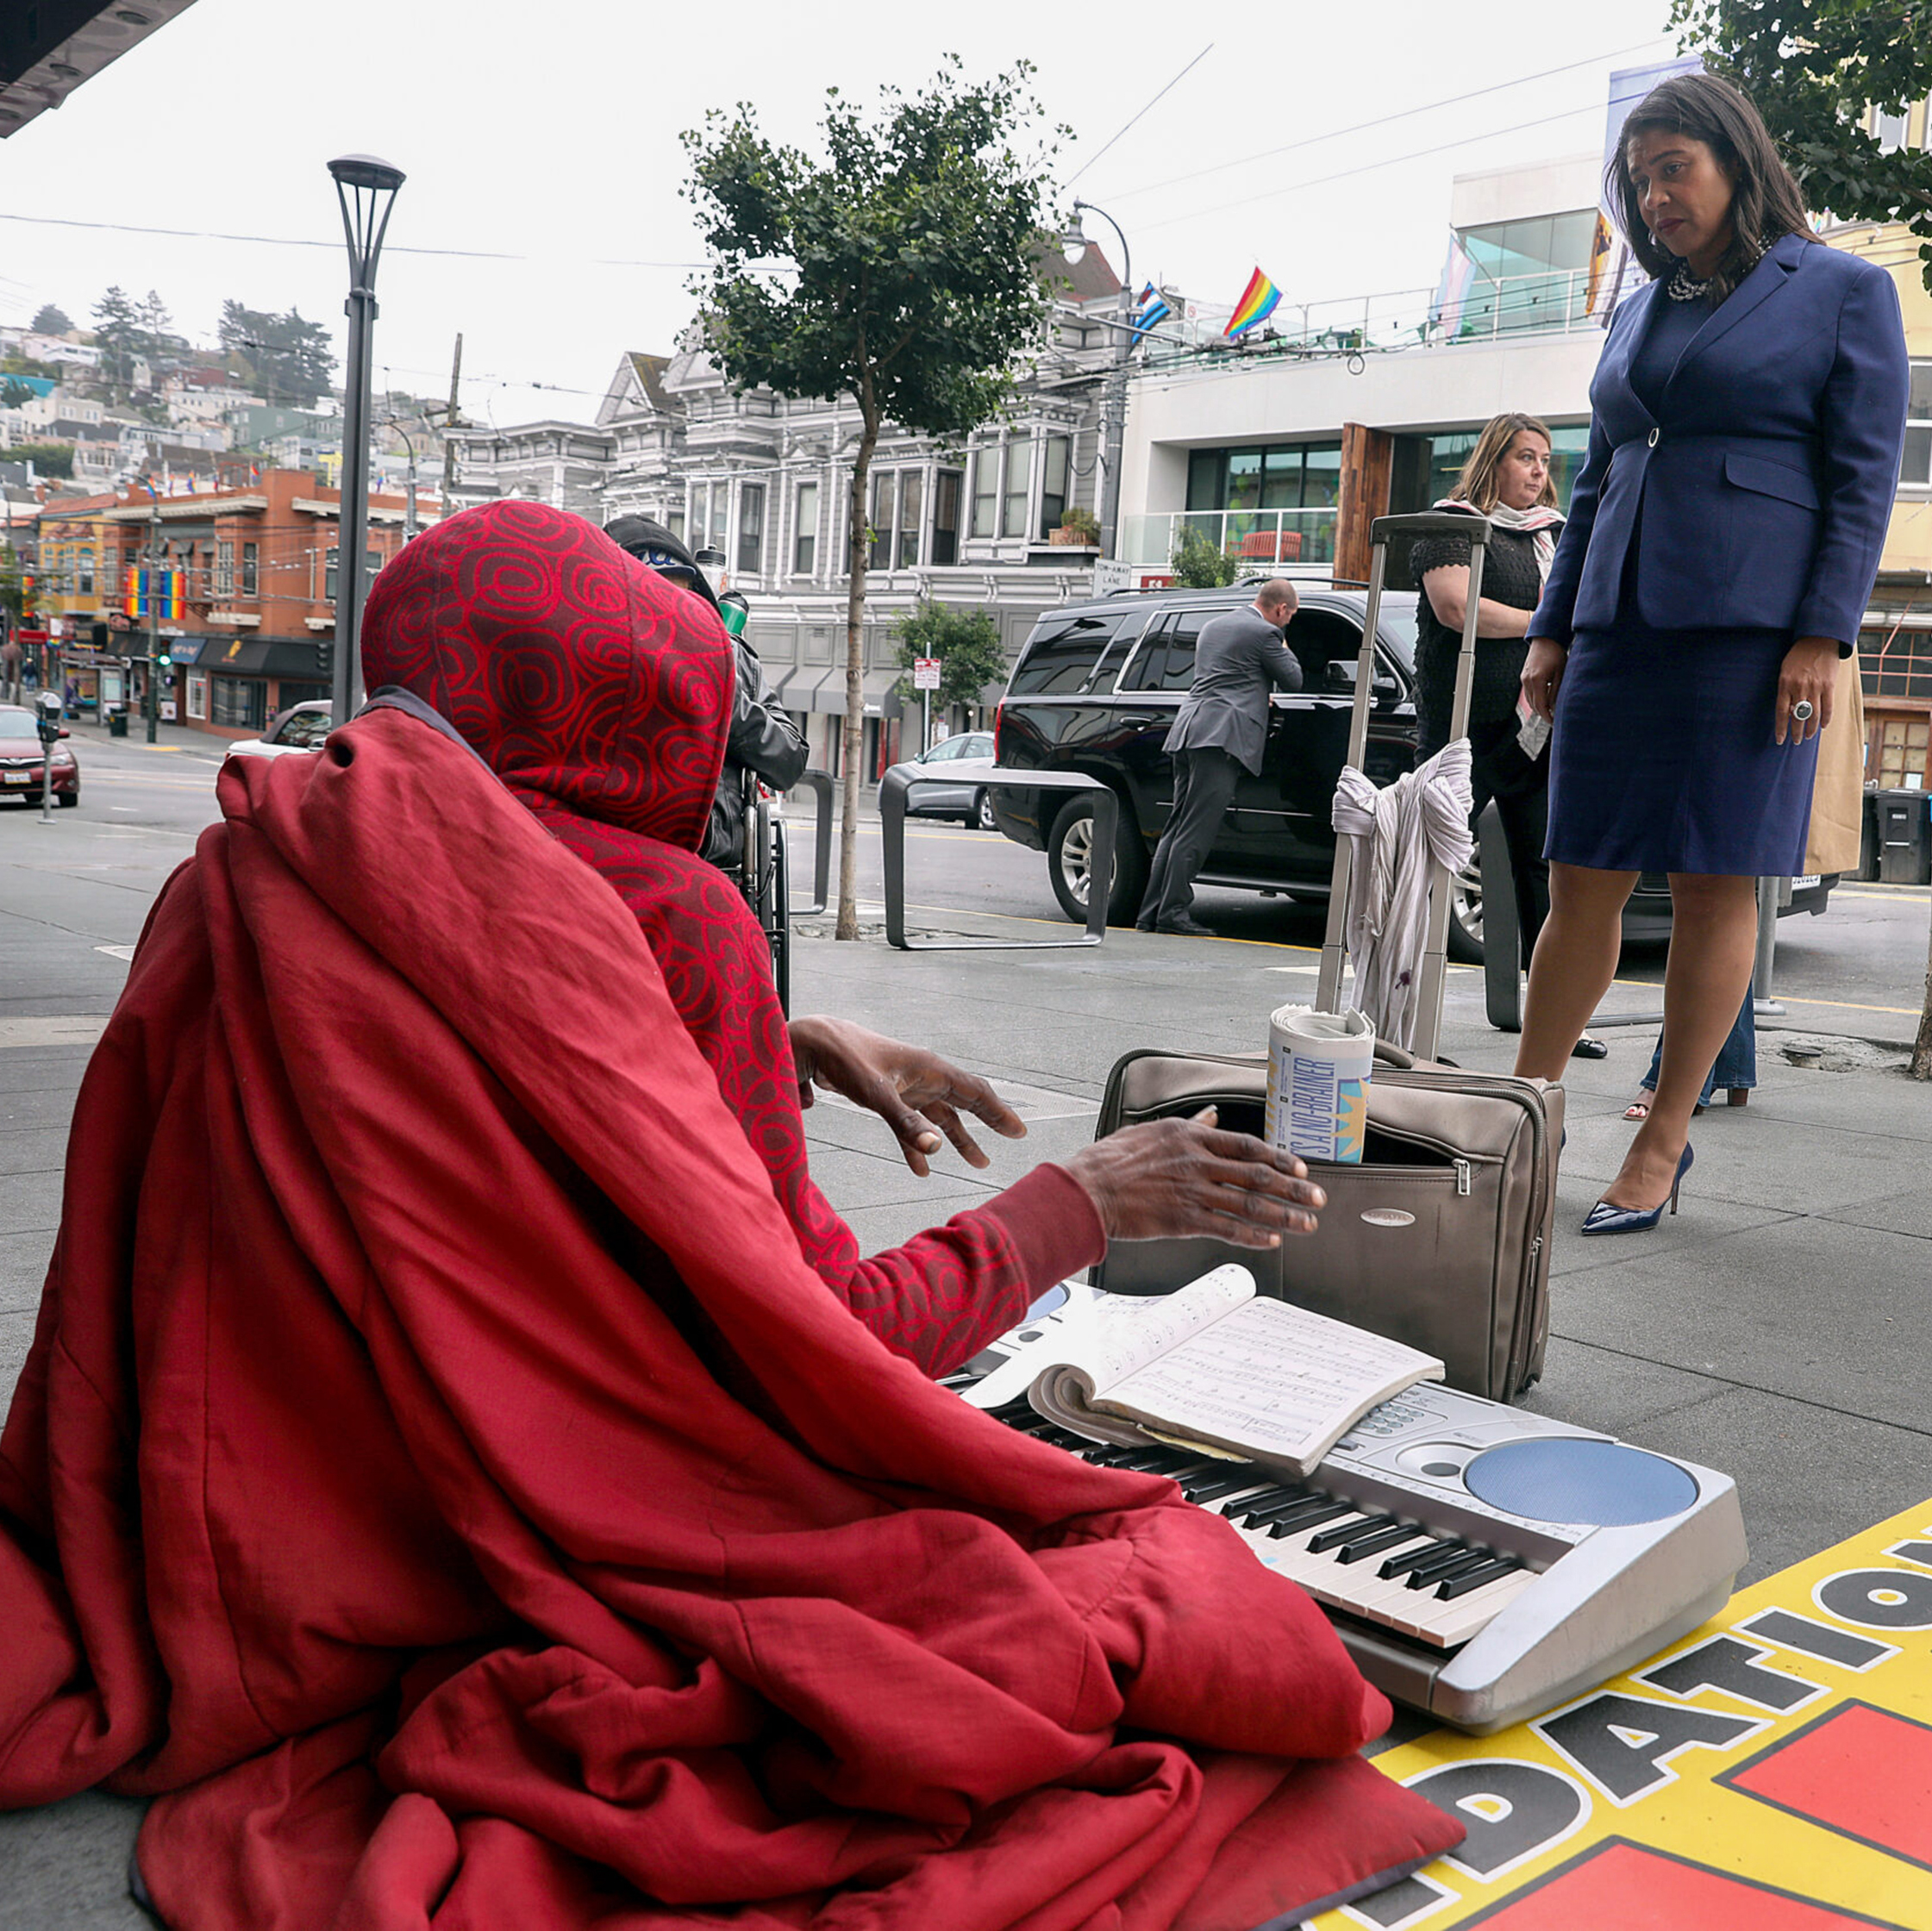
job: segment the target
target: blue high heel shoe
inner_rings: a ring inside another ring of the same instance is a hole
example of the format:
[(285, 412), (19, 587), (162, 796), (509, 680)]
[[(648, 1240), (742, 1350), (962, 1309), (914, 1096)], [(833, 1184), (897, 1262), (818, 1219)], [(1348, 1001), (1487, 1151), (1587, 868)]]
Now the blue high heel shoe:
[(1589, 1213), (1580, 1230), (1585, 1235), (1620, 1234), (1651, 1229), (1658, 1226), (1666, 1203), (1672, 1214), (1676, 1214), (1681, 1182), (1693, 1163), (1694, 1151), (1687, 1143), (1679, 1159), (1667, 1202), (1650, 1210), (1623, 1208), (1600, 1199)]

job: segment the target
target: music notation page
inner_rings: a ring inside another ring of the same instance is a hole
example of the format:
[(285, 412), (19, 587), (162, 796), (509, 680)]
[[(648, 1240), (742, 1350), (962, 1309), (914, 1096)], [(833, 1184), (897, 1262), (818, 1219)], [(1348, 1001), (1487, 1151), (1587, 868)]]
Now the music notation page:
[(1364, 1412), (1420, 1379), (1441, 1378), (1443, 1364), (1417, 1351), (1272, 1298), (1246, 1302), (1116, 1383), (1095, 1389), (1097, 1403), (1172, 1425), (1219, 1442), (1311, 1467)]

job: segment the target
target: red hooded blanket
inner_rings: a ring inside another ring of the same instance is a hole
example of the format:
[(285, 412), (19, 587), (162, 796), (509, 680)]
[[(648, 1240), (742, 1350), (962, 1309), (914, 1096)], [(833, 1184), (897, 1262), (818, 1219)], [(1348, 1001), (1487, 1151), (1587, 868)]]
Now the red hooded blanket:
[(1004, 1429), (935, 1385), (828, 1290), (626, 904), (457, 742), (393, 709), (366, 716), (312, 758), (232, 761), (220, 779), (223, 816), (159, 901), (77, 1106), (62, 1234), (0, 1458), (0, 1804), (39, 1803), (97, 1784), (155, 1796), (139, 1847), (146, 1883), (175, 1931), (516, 1931), (728, 1923), (751, 1930), (1242, 1930), (1437, 1853), (1460, 1828), (1351, 1754), (1387, 1717), (1311, 1604), (1163, 1481), (1100, 1471)]

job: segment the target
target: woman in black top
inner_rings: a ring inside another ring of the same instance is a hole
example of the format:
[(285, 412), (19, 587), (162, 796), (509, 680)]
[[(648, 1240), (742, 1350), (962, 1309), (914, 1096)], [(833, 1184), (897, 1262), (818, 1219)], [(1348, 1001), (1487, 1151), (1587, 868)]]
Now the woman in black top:
[[(1528, 631), (1563, 523), (1550, 474), (1551, 436), (1544, 423), (1513, 412), (1491, 419), (1466, 460), (1452, 494), (1435, 507), (1484, 516), (1494, 528), (1485, 557), (1468, 728), (1474, 818), (1494, 799), (1502, 821), (1518, 904), (1523, 959), (1527, 962), (1548, 909), (1548, 869), (1544, 859), (1548, 766), (1547, 742), (1530, 755), (1518, 739), (1525, 722), (1518, 711)], [(1439, 752), (1449, 740), (1452, 697), (1466, 607), (1471, 550), (1466, 540), (1433, 536), (1416, 544), (1410, 564), (1422, 590), (1416, 662), (1420, 734), (1418, 763)], [(1576, 1042), (1578, 1057), (1603, 1057), (1602, 1043), (1586, 1036)]]

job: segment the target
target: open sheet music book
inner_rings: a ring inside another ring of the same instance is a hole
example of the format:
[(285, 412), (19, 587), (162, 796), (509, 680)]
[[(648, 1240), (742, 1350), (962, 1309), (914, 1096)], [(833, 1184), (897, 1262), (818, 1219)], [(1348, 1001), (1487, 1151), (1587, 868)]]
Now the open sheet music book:
[(1239, 1265), (1224, 1265), (1164, 1297), (1108, 1297), (1070, 1304), (966, 1395), (977, 1406), (997, 1407), (1024, 1392), (1038, 1413), (1090, 1439), (1131, 1445), (1154, 1436), (1236, 1455), (1261, 1455), (1306, 1475), (1362, 1415), (1410, 1384), (1444, 1377), (1444, 1363), (1407, 1347), (1275, 1299), (1257, 1297), (1253, 1275)]

